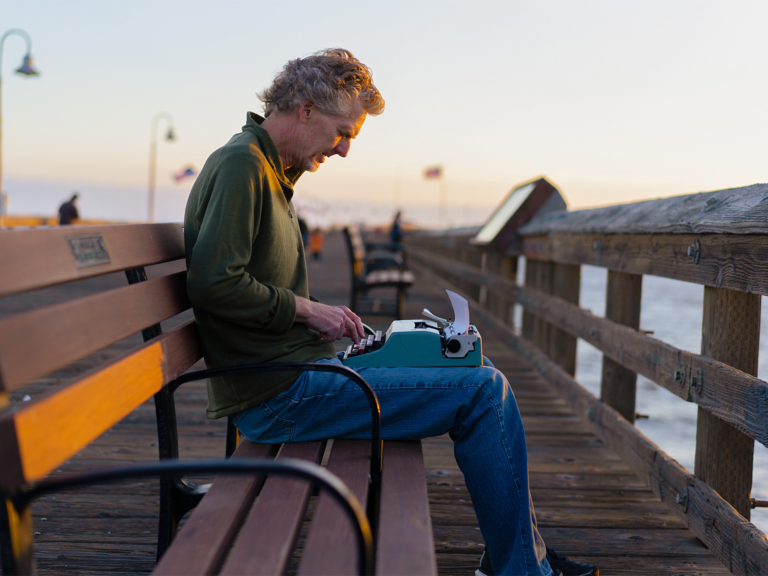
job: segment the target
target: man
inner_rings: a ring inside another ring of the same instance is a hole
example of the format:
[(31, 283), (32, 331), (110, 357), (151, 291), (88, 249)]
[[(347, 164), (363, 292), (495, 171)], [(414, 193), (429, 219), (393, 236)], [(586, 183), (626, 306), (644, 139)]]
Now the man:
[(70, 199), (70, 200), (64, 203), (59, 207), (60, 225), (71, 225), (73, 221), (79, 217), (78, 211), (76, 205), (76, 201), (78, 198), (78, 193), (74, 193)]
[[(261, 362), (339, 362), (332, 342), (347, 336), (356, 342), (364, 334), (360, 319), (345, 306), (331, 307), (309, 300), (304, 249), (292, 204), (293, 186), (304, 171), (314, 172), (328, 157), (346, 155), (368, 116), (382, 113), (385, 105), (368, 68), (347, 51), (336, 48), (289, 62), (260, 97), (265, 102), (265, 119), (249, 112), (244, 130), (211, 155), (193, 187), (186, 209), (187, 284), (209, 368)], [(455, 456), (466, 478), (487, 548), (479, 574), (552, 574), (597, 575), (595, 566), (572, 562), (547, 550), (538, 532), (529, 494), (525, 435), (515, 399), (504, 376), (489, 365), (476, 368), (364, 368), (359, 371), (375, 390), (381, 405), (383, 438), (387, 439), (422, 438), (450, 432), (455, 444)], [(363, 393), (345, 378), (322, 372), (278, 373), (214, 378), (208, 385), (208, 417), (215, 418), (231, 415), (238, 428), (250, 441), (266, 443), (307, 441), (324, 438), (370, 438), (368, 404)]]

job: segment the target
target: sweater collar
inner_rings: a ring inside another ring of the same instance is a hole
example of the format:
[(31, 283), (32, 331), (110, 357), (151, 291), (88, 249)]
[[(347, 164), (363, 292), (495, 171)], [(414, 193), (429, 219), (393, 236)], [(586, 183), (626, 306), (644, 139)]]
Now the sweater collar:
[(267, 131), (260, 126), (264, 119), (262, 116), (252, 112), (248, 112), (246, 122), (242, 129), (243, 132), (250, 131), (254, 133), (259, 141), (260, 147), (266, 158), (272, 167), (281, 183), (286, 190), (289, 200), (293, 193), (293, 187), (298, 179), (304, 171), (296, 167), (291, 167), (286, 170), (276, 147)]

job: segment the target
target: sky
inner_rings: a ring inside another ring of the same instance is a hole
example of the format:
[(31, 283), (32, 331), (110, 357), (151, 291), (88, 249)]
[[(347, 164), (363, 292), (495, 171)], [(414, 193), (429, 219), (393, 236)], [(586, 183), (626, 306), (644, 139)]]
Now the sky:
[[(768, 52), (765, 48), (766, 2), (536, 0), (493, 2), (410, 1), (346, 2), (163, 0), (36, 1), (0, 0), (0, 32), (19, 27), (29, 33), (39, 78), (14, 75), (26, 51), (22, 37), (8, 36), (1, 53), (3, 181), (10, 214), (50, 214), (76, 189), (83, 217), (138, 221), (146, 218), (151, 121), (158, 112), (171, 113), (177, 139), (158, 142), (157, 220), (180, 221), (192, 180), (175, 183), (170, 176), (190, 164), (199, 170), (209, 154), (240, 130), (248, 111), (263, 111), (255, 92), (265, 88), (287, 60), (330, 47), (346, 47), (370, 67), (387, 104), (385, 113), (368, 119), (347, 158), (331, 158), (317, 173), (304, 175), (296, 187), (296, 202), (316, 224), (341, 219), (387, 220), (398, 206), (410, 221), (436, 226), (439, 194), (445, 192), (449, 225), (481, 224), (514, 185), (543, 174), (559, 188), (573, 209), (747, 185), (766, 181), (768, 137)], [(423, 179), (425, 167), (442, 164), (444, 181)]]

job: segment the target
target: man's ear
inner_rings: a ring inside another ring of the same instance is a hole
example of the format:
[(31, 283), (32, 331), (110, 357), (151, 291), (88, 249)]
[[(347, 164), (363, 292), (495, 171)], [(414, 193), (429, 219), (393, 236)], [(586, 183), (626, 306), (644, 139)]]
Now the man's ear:
[(309, 100), (302, 102), (298, 109), (300, 123), (304, 124), (309, 121), (312, 115), (314, 115), (316, 111), (316, 108), (313, 102)]

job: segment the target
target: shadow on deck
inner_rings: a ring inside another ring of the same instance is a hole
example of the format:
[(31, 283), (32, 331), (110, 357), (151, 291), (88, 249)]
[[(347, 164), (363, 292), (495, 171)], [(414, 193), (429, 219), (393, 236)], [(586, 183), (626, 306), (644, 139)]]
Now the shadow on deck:
[[(546, 543), (565, 555), (599, 564), (602, 574), (729, 574), (725, 568), (614, 454), (605, 447), (527, 363), (498, 342), (486, 337), (483, 351), (509, 379), (523, 415), (529, 448), (530, 481), (540, 529)], [(39, 573), (149, 573), (154, 566), (158, 489), (155, 481), (138, 481), (114, 486), (95, 487), (75, 493), (44, 497), (33, 506)], [(454, 461), (451, 440), (446, 436), (424, 440), (425, 461), (439, 573), (472, 575), (484, 546), (463, 477)], [(153, 460), (157, 458), (154, 407), (150, 401), (62, 467), (63, 471), (73, 471), (104, 464), (104, 460)], [(176, 392), (182, 457), (218, 457), (224, 453), (225, 422), (205, 420), (205, 386), (194, 382)], [(309, 268), (312, 295), (328, 304), (347, 304), (350, 284), (348, 262), (340, 233), (327, 236), (322, 265)], [(451, 316), (448, 300), (439, 289), (420, 280), (419, 270), (414, 270), (417, 280), (406, 301), (406, 318), (419, 317), (424, 306), (440, 316)], [(393, 318), (375, 317), (363, 319), (373, 326), (384, 330)], [(124, 275), (109, 275), (93, 281), (124, 286)], [(37, 294), (38, 305), (62, 297), (54, 290)], [(115, 351), (139, 344), (138, 338), (115, 345)], [(51, 379), (39, 382), (36, 394), (55, 384)], [(0, 302), (0, 315), (25, 303), (12, 304), (3, 309)]]

